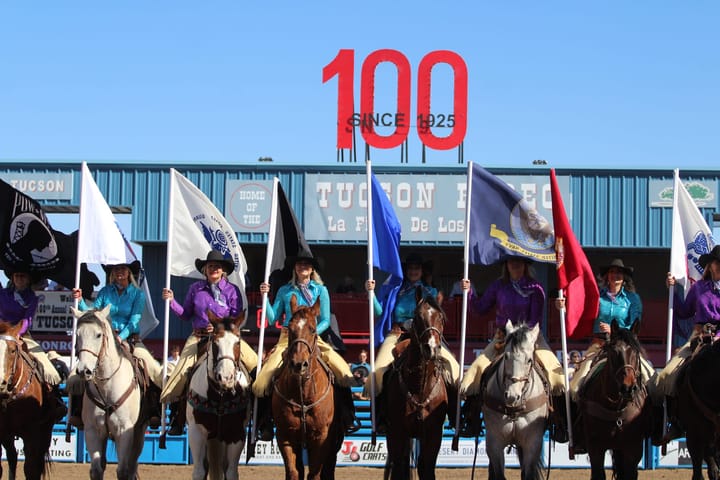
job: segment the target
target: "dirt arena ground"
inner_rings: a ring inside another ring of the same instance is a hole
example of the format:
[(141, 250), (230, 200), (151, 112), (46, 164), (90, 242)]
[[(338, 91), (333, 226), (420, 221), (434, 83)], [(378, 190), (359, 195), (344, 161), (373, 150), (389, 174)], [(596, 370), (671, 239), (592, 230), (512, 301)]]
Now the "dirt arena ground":
[[(147, 480), (187, 479), (191, 477), (192, 466), (164, 465), (145, 465), (140, 466), (140, 479)], [(89, 477), (89, 464), (54, 463), (49, 476), (50, 479), (73, 480)], [(336, 474), (337, 480), (352, 480), (381, 479), (383, 473), (381, 468), (355, 467), (338, 467)], [(282, 467), (268, 466), (264, 467), (250, 466), (240, 466), (240, 478), (244, 478), (256, 480), (267, 479), (282, 479), (284, 475)], [(690, 479), (691, 471), (687, 469), (661, 469), (652, 471), (640, 471), (639, 480), (671, 480)], [(589, 478), (589, 469), (552, 469), (549, 478), (563, 480), (573, 480)], [(436, 477), (446, 480), (471, 479), (471, 468), (454, 468), (452, 469), (438, 469)], [(520, 480), (520, 472), (516, 469), (507, 469), (506, 474), (507, 480)], [(110, 464), (107, 469), (105, 479), (115, 479), (115, 465)], [(487, 469), (478, 469), (475, 473), (475, 479), (487, 479)], [(612, 478), (611, 472), (608, 472), (607, 479)], [(2, 469), (6, 468), (5, 461)]]

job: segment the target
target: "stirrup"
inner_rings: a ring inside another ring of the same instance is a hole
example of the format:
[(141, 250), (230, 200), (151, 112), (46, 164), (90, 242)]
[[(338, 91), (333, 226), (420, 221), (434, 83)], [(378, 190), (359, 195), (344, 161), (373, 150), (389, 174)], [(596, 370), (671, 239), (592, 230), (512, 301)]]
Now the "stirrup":
[(352, 434), (358, 431), (362, 426), (361, 422), (356, 418), (354, 418), (352, 422), (349, 426), (346, 427), (345, 432), (348, 434)]

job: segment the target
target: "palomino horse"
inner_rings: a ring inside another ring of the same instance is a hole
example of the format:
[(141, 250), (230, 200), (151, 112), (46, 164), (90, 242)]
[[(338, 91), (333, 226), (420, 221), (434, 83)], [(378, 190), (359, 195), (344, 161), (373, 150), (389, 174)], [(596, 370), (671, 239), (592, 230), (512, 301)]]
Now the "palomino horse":
[(504, 480), (504, 446), (515, 445), (521, 469), (521, 479), (526, 480), (538, 480), (543, 478), (543, 468), (541, 456), (543, 437), (549, 410), (547, 388), (535, 359), (534, 351), (539, 332), (539, 324), (530, 329), (524, 322), (515, 327), (509, 320), (506, 325), (505, 353), (497, 357), (484, 373), (483, 378), (484, 397), (482, 410), (486, 427), (486, 449), (489, 460), (489, 467), (488, 471), (490, 480)]
[(577, 435), (584, 435), (584, 443), (590, 458), (592, 480), (605, 480), (604, 458), (606, 450), (612, 450), (613, 466), (613, 478), (619, 480), (638, 479), (638, 464), (642, 457), (644, 441), (650, 434), (652, 408), (641, 372), (641, 361), (642, 349), (636, 336), (639, 322), (635, 322), (630, 330), (619, 328), (616, 321), (612, 321), (610, 339), (605, 344), (595, 359), (594, 363), (578, 393), (579, 421), (575, 421)]
[(678, 409), (677, 414), (681, 423), (685, 428), (687, 445), (693, 467), (692, 480), (702, 480), (702, 463), (705, 459), (709, 480), (716, 480), (720, 477), (717, 460), (718, 452), (717, 448), (718, 434), (720, 430), (720, 341), (716, 341), (714, 325), (706, 325), (703, 334), (698, 338), (699, 344), (692, 356), (687, 360), (677, 379), (678, 390)]
[(432, 296), (423, 298), (423, 290), (419, 287), (416, 291), (416, 307), (414, 317), (406, 339), (401, 339), (396, 348), (397, 357), (384, 377), (384, 414), (387, 424), (387, 440), (388, 454), (385, 470), (385, 478), (400, 479), (409, 478), (410, 458), (413, 440), (418, 439), (419, 449), (416, 469), (420, 479), (435, 479), (435, 466), (442, 439), (442, 432), (448, 407), (448, 398), (444, 380), (445, 370), (439, 354), (446, 315)]
[(106, 465), (106, 450), (108, 437), (115, 442), (118, 458), (117, 479), (137, 479), (138, 459), (142, 451), (147, 420), (141, 416), (141, 389), (135, 373), (134, 361), (131, 355), (121, 347), (111, 329), (109, 316), (110, 304), (102, 310), (90, 310), (83, 313), (73, 308), (73, 313), (77, 318), (77, 352), (78, 360), (76, 372), (85, 382), (82, 416), (84, 426), (86, 447), (91, 459), (90, 476), (92, 480), (99, 480), (103, 478)]
[(196, 480), (208, 478), (212, 480), (218, 479), (237, 480), (239, 459), (245, 443), (245, 428), (248, 418), (250, 376), (240, 360), (240, 351), (239, 324), (244, 318), (240, 317), (236, 323), (229, 320), (220, 320), (208, 311), (208, 316), (213, 326), (206, 352), (199, 357), (190, 378), (187, 403), (188, 436), (194, 463), (192, 478)]
[(55, 415), (55, 406), (35, 365), (35, 360), (31, 357), (18, 337), (22, 323), (13, 326), (0, 321), (0, 442), (7, 451), (9, 475), (11, 479), (15, 478), (17, 458), (17, 452), (13, 443), (15, 435), (23, 439), (25, 460), (24, 465), (25, 478), (29, 480), (39, 479), (46, 473)]
[(319, 298), (312, 307), (298, 306), (294, 295), (291, 300), (292, 317), (288, 324), (288, 345), (283, 364), (274, 383), (272, 398), (272, 409), (276, 430), (277, 443), (283, 458), (287, 480), (296, 480), (303, 478), (304, 468), (302, 451), (306, 448), (308, 461), (308, 479), (313, 480), (334, 478), (337, 455), (344, 437), (339, 418), (335, 418), (336, 405), (333, 384), (328, 369), (321, 361), (317, 342), (316, 319), (320, 312)]

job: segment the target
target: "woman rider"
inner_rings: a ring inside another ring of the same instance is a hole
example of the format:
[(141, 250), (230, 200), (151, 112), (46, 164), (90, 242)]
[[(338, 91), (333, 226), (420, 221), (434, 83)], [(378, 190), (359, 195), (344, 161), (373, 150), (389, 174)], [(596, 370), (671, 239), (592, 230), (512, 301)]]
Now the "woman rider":
[[(320, 299), (320, 313), (317, 323), (318, 346), (323, 359), (335, 375), (336, 385), (341, 387), (335, 390), (341, 397), (343, 426), (349, 432), (357, 431), (359, 424), (355, 417), (354, 404), (350, 387), (355, 385), (355, 379), (346, 361), (327, 344), (319, 336), (330, 327), (330, 301), (328, 291), (317, 272), (319, 264), (310, 252), (301, 252), (298, 256), (289, 258), (287, 263), (293, 266), (292, 279), (278, 290), (273, 306), (267, 305), (266, 313), (269, 324), (284, 316), (283, 327), (276, 345), (270, 353), (253, 385), (253, 392), (258, 399), (258, 435), (261, 440), (271, 441), (273, 435), (270, 411), (270, 398), (273, 376), (282, 363), (283, 355), (288, 346), (288, 335), (287, 326), (292, 316), (290, 304), (291, 298), (295, 295), (298, 306), (313, 306), (316, 300)], [(263, 282), (260, 286), (261, 293), (270, 293), (270, 284)]]
[[(383, 397), (380, 397), (384, 375), (393, 360), (393, 350), (399, 339), (401, 334), (408, 329), (406, 322), (412, 321), (417, 306), (416, 299), (416, 289), (419, 287), (423, 289), (423, 296), (431, 296), (437, 299), (438, 291), (433, 287), (426, 285), (422, 282), (423, 268), (423, 259), (418, 253), (410, 253), (406, 258), (404, 264), (404, 278), (399, 290), (393, 312), (392, 326), (376, 355), (375, 366), (375, 375), (376, 395), (379, 401), (383, 401)], [(448, 394), (448, 416), (451, 424), (455, 425), (455, 407), (457, 400), (457, 382), (460, 370), (459, 364), (447, 347), (443, 344), (440, 349), (440, 354), (445, 364), (445, 381)], [(375, 312), (378, 316), (382, 311), (379, 303), (375, 301)], [(379, 417), (378, 421), (381, 429), (384, 419)], [(377, 409), (382, 412), (382, 407)]]
[[(151, 382), (156, 388), (149, 388), (144, 400), (150, 404), (150, 426), (155, 428), (160, 425), (159, 391), (162, 387), (162, 371), (159, 364), (142, 342), (139, 336), (140, 332), (139, 326), (146, 300), (144, 291), (138, 287), (136, 280), (140, 272), (141, 265), (140, 261), (136, 260), (128, 264), (102, 265), (108, 276), (108, 284), (100, 289), (92, 307), (98, 310), (110, 305), (110, 317), (112, 329), (120, 343), (126, 342), (133, 347), (133, 356), (141, 361)], [(72, 403), (72, 412), (69, 422), (78, 427), (82, 425), (80, 410), (84, 383), (76, 373), (72, 372), (68, 381), (68, 391), (74, 395)], [(79, 300), (78, 307), (81, 312), (90, 309), (83, 298), (83, 290), (76, 287), (73, 291), (73, 297)]]
[[(184, 303), (180, 305), (174, 298), (172, 289), (163, 289), (162, 299), (171, 301), (170, 308), (182, 320), (191, 321), (193, 330), (188, 338), (161, 394), (161, 403), (171, 403), (171, 427), (167, 434), (180, 436), (184, 431), (186, 403), (183, 398), (189, 369), (196, 363), (198, 354), (198, 343), (208, 337), (213, 331), (213, 326), (210, 322), (207, 315), (208, 310), (219, 318), (236, 318), (243, 313), (242, 297), (237, 286), (230, 282), (227, 278), (235, 269), (234, 262), (216, 250), (211, 250), (204, 260), (199, 258), (195, 260), (196, 269), (204, 275), (205, 279), (193, 283), (187, 292)], [(257, 367), (257, 355), (245, 341), (240, 339), (240, 359), (249, 373)]]
[(20, 266), (13, 268), (5, 267), (5, 275), (10, 279), (6, 288), (0, 288), (0, 319), (13, 325), (23, 323), (19, 335), (29, 352), (42, 368), (43, 378), (48, 388), (56, 399), (55, 417), (57, 422), (63, 418), (67, 410), (59, 392), (60, 376), (50, 361), (47, 355), (39, 344), (33, 340), (29, 332), (38, 304), (38, 299), (32, 288), (32, 283), (37, 283), (40, 279), (31, 273), (28, 268)]

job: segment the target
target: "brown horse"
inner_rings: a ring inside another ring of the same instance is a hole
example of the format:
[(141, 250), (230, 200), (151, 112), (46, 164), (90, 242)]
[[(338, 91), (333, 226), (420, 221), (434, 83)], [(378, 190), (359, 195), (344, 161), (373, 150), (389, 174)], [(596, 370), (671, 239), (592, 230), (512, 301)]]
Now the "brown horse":
[(419, 287), (416, 291), (416, 308), (413, 320), (406, 339), (401, 339), (396, 348), (396, 353), (403, 349), (385, 375), (383, 391), (384, 399), (384, 414), (387, 424), (387, 438), (388, 456), (385, 468), (385, 478), (400, 479), (409, 478), (411, 448), (413, 438), (418, 439), (419, 445), (417, 464), (418, 477), (422, 480), (435, 478), (435, 468), (442, 437), (442, 431), (448, 408), (448, 398), (444, 378), (444, 370), (439, 354), (446, 315), (432, 296), (423, 297), (423, 290)]
[(700, 339), (700, 343), (692, 356), (688, 359), (678, 377), (678, 409), (677, 414), (681, 424), (685, 427), (687, 445), (693, 467), (692, 480), (702, 480), (702, 461), (706, 461), (709, 480), (716, 480), (720, 479), (717, 460), (717, 442), (720, 429), (720, 342), (715, 340), (715, 328), (709, 325)]
[(25, 478), (29, 480), (39, 479), (46, 474), (49, 464), (49, 452), (54, 422), (54, 404), (38, 370), (35, 366), (35, 360), (30, 356), (18, 334), (22, 327), (21, 323), (14, 326), (0, 321), (0, 428), (1, 436), (0, 441), (7, 451), (10, 477), (14, 479), (17, 456), (12, 442), (15, 435), (23, 439), (25, 460), (24, 465)]
[(580, 417), (574, 430), (579, 435), (584, 434), (584, 443), (590, 458), (592, 480), (605, 480), (604, 458), (606, 450), (612, 450), (614, 478), (618, 480), (636, 480), (638, 476), (638, 464), (642, 458), (644, 441), (649, 436), (652, 407), (647, 395), (647, 390), (641, 374), (641, 361), (642, 349), (637, 339), (638, 322), (635, 322), (630, 330), (619, 328), (616, 321), (612, 321), (610, 339), (605, 343), (579, 392), (579, 402)]
[(277, 442), (283, 458), (287, 480), (296, 480), (304, 478), (303, 449), (307, 449), (308, 467), (308, 479), (313, 480), (334, 478), (337, 455), (344, 437), (339, 418), (335, 418), (336, 398), (329, 370), (321, 361), (317, 340), (316, 319), (320, 312), (319, 298), (312, 307), (298, 306), (294, 295), (291, 302), (292, 317), (288, 324), (288, 347), (285, 353), (284, 361), (274, 382), (272, 398), (273, 417), (276, 427)]

